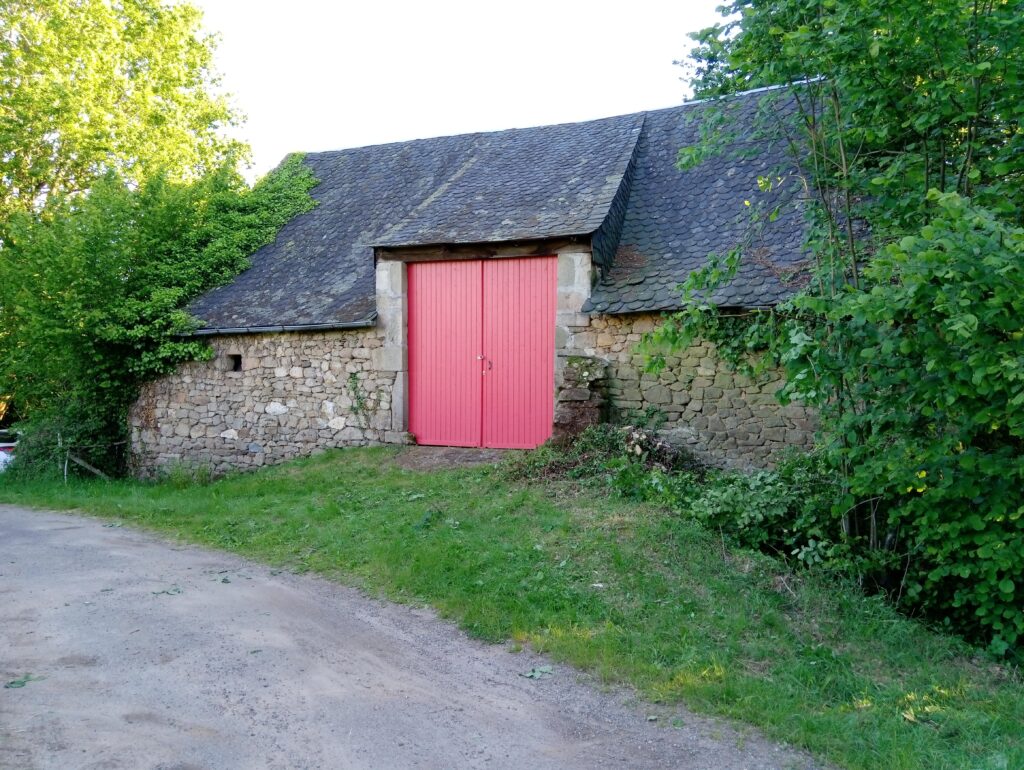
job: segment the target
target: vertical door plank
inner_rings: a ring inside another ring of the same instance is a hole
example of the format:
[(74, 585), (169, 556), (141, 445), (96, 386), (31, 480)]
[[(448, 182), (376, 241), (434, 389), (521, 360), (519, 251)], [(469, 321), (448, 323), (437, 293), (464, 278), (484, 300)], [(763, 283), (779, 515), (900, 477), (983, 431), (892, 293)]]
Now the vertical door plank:
[(557, 294), (557, 257), (532, 257), (488, 260), (483, 263), (483, 353), (487, 358), (483, 383), (483, 404), (482, 446), (497, 448), (535, 448), (551, 437), (553, 418), (554, 374), (554, 334)]
[(415, 264), (408, 265), (409, 425), (417, 443), (448, 446), (481, 446), (482, 383), (481, 368), (482, 281), (482, 262), (478, 260)]

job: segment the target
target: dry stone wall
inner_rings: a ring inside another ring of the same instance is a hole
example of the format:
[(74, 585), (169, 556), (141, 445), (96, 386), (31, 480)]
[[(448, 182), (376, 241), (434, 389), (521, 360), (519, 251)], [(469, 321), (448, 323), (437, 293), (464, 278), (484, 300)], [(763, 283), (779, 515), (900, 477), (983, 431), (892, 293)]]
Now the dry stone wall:
[(606, 361), (593, 357), (558, 354), (556, 364), (554, 420), (552, 438), (556, 444), (564, 445), (588, 427), (608, 420), (608, 405), (606, 393)]
[(816, 427), (813, 411), (799, 404), (781, 406), (773, 394), (782, 386), (781, 374), (755, 381), (736, 373), (717, 357), (713, 344), (697, 344), (666, 359), (667, 367), (659, 374), (644, 372), (644, 358), (635, 351), (644, 334), (654, 329), (659, 317), (654, 313), (611, 316), (595, 316), (572, 328), (569, 343), (573, 355), (594, 357), (606, 363), (605, 377), (601, 383), (615, 418), (635, 421), (650, 412), (663, 417), (662, 434), (672, 443), (688, 447), (698, 458), (712, 465), (731, 467), (769, 467), (786, 447), (811, 448)]
[(171, 374), (146, 385), (130, 416), (133, 449), (140, 474), (150, 474), (176, 464), (208, 467), (217, 472), (276, 463), (329, 447), (407, 442), (402, 414), (396, 421), (392, 411), (396, 372), (384, 371), (380, 361), (384, 355), (382, 333), (377, 329), (362, 330), (225, 336), (210, 339), (216, 355), (211, 361), (188, 363)]
[[(210, 339), (216, 355), (211, 361), (190, 363), (145, 387), (130, 416), (133, 448), (139, 473), (147, 475), (177, 464), (208, 467), (217, 472), (276, 463), (330, 447), (408, 442), (405, 396), (404, 346), (394, 330), (403, 324), (396, 322), (362, 330), (223, 336)], [(569, 307), (559, 311), (554, 438), (565, 442), (585, 426), (611, 417), (635, 422), (650, 412), (664, 418), (663, 436), (711, 464), (730, 467), (769, 466), (787, 446), (810, 448), (815, 428), (813, 412), (799, 405), (780, 406), (773, 395), (783, 382), (776, 376), (756, 382), (735, 373), (716, 357), (713, 346), (701, 343), (667, 359), (668, 367), (658, 375), (645, 372), (636, 346), (658, 321), (657, 314), (590, 317)]]

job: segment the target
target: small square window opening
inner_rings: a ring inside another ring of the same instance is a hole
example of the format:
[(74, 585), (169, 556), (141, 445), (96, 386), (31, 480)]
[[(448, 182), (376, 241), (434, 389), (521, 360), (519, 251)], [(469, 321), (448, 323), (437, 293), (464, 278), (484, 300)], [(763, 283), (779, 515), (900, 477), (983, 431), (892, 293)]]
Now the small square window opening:
[(242, 372), (242, 356), (239, 354), (231, 354), (228, 356), (231, 366), (230, 371), (237, 372)]

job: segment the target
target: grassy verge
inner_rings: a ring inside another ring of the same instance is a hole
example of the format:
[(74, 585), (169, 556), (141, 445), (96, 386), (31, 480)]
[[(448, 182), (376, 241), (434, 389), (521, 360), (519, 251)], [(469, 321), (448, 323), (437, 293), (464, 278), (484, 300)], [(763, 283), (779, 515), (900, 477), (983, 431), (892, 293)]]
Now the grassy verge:
[(1015, 674), (980, 657), (962, 644), (897, 615), (885, 605), (813, 575), (794, 576), (761, 554), (725, 549), (717, 537), (680, 518), (567, 482), (515, 483), (492, 467), (426, 472), (406, 471), (391, 462), (395, 449), (341, 451), (207, 484), (111, 482), (37, 483), (0, 481), (0, 502), (82, 511), (119, 518), (187, 540), (233, 551), (270, 563), (320, 573), (398, 600), (430, 604), (474, 635), (490, 640), (517, 639), (609, 681), (633, 684), (648, 698), (736, 718), (758, 726), (771, 737), (808, 748), (827, 761), (853, 768), (1024, 768), (1024, 690)]

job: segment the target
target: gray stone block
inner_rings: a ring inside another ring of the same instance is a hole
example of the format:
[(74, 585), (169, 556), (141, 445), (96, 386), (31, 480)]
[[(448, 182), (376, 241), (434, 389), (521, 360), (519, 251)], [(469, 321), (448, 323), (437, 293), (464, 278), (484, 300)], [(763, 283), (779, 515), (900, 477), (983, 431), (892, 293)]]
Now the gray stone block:
[(590, 390), (583, 388), (568, 388), (560, 391), (557, 397), (559, 401), (588, 401), (591, 395)]
[(665, 386), (661, 384), (655, 384), (646, 388), (641, 388), (644, 399), (651, 404), (662, 405), (672, 403), (672, 392)]

